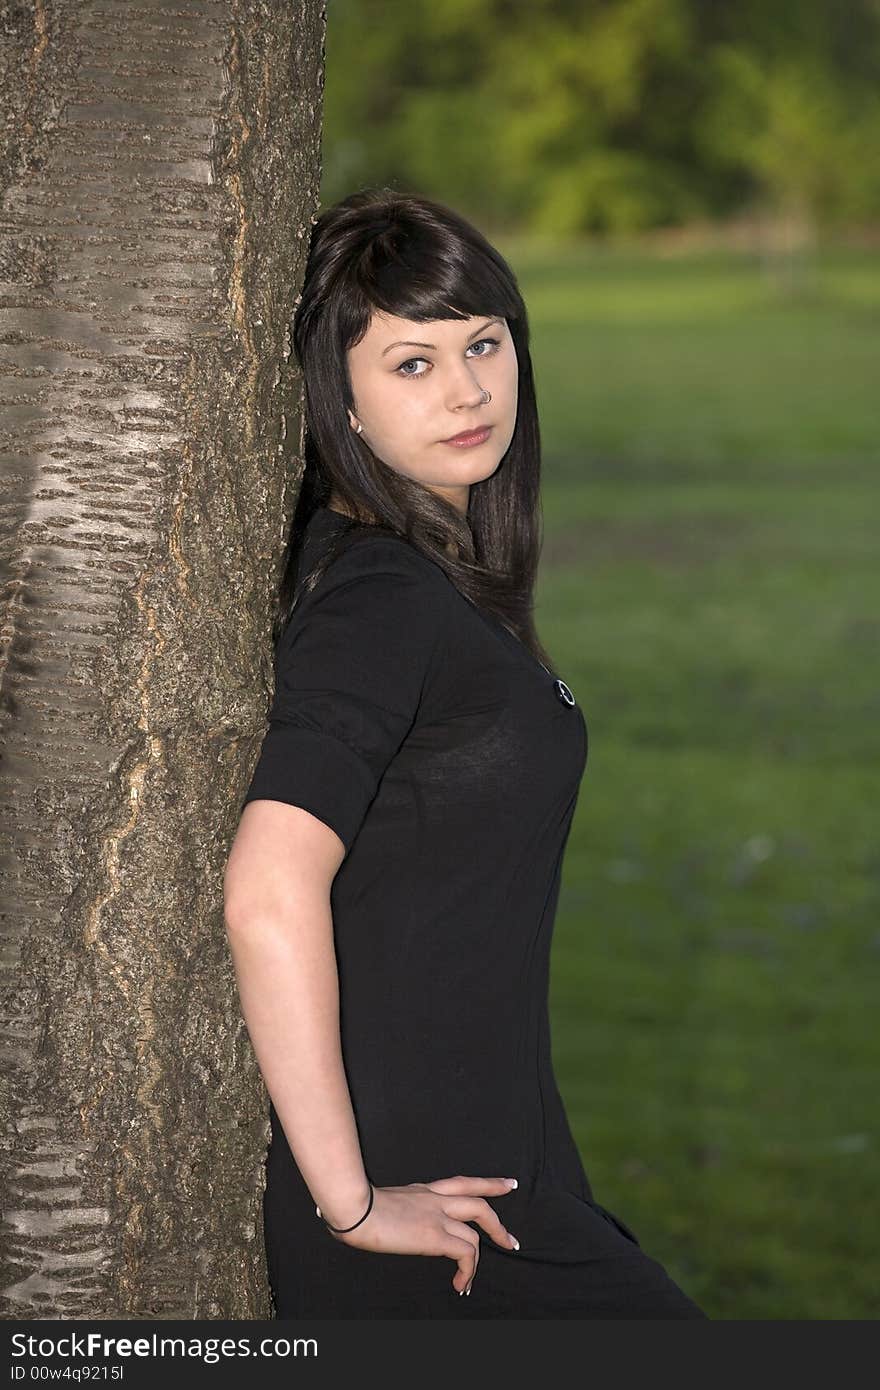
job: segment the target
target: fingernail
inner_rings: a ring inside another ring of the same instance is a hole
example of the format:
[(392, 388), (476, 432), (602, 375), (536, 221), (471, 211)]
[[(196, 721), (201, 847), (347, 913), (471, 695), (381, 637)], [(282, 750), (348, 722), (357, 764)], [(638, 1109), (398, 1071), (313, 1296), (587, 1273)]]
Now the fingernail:
[(507, 1178), (505, 1180), (511, 1188), (518, 1188), (518, 1182), (516, 1178)]
[(467, 1291), (463, 1290), (460, 1290), (459, 1292), (459, 1296), (461, 1296)]
[(471, 1287), (469, 1285), (466, 1290), (466, 1294), (469, 1296), (471, 1291)]
[(519, 1242), (516, 1237), (509, 1233), (514, 1249), (519, 1250), (520, 1246)]

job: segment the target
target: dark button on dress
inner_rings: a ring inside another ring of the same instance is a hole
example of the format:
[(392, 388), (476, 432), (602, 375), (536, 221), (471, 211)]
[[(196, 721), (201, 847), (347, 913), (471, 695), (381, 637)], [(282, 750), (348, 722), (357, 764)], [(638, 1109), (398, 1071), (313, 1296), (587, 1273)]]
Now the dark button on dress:
[[(269, 1277), (278, 1318), (702, 1318), (706, 1316), (641, 1247), (630, 1227), (594, 1200), (554, 1077), (548, 1009), (550, 947), (564, 851), (587, 758), (587, 726), (574, 696), (515, 637), (465, 599), (437, 566), (399, 537), (360, 530), (348, 537), (312, 592), (303, 594), (279, 641), (270, 722), (245, 802), (264, 797), (302, 806), (337, 831), (348, 852), (331, 888), (343, 1054), (367, 1175), (379, 1187), (459, 1175), (517, 1176), (519, 1188), (488, 1200), (520, 1242), (520, 1251), (501, 1249), (480, 1229), (480, 1259), (471, 1295), (460, 1298), (451, 1283), (456, 1265), (446, 1257), (381, 1254), (345, 1245), (323, 1227), (272, 1104), (264, 1215)], [(309, 519), (301, 575), (348, 520), (324, 506)]]

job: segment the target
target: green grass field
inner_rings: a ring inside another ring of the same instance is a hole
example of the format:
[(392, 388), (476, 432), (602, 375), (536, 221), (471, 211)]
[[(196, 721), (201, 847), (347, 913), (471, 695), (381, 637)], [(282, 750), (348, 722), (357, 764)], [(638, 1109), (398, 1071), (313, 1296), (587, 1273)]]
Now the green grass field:
[(823, 252), (799, 293), (786, 292), (750, 257), (718, 253), (674, 260), (586, 248), (550, 254), (506, 247), (530, 310), (543, 437), (545, 542), (537, 604), (538, 629), (584, 709), (590, 733), (589, 759), (567, 854), (553, 956), (553, 1044), (557, 1076), (596, 1196), (634, 1227), (642, 1243), (715, 1319), (870, 1319), (880, 1315), (880, 1247), (877, 1000), (880, 995), (880, 846), (876, 805), (880, 742), (880, 636), (877, 461), (880, 268), (866, 252)]

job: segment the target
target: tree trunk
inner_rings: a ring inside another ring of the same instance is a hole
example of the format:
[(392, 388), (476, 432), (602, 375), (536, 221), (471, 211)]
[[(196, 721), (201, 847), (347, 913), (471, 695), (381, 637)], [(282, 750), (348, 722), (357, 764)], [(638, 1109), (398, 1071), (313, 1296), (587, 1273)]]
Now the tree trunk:
[(6, 448), (2, 465), (4, 536), (0, 663), (4, 756), (0, 769), (0, 860), (5, 878), (3, 972), (2, 1314), (8, 1318), (263, 1318), (271, 1315), (261, 1223), (268, 1101), (241, 1014), (222, 916), (222, 872), (262, 733), (271, 677), (271, 617), (284, 533), (297, 486), (301, 396), (288, 335), (319, 195), (325, 8), (318, 0), (227, 0), (169, 7), (154, 0), (34, 0), (5, 11), (7, 140), (0, 152), (0, 287)]

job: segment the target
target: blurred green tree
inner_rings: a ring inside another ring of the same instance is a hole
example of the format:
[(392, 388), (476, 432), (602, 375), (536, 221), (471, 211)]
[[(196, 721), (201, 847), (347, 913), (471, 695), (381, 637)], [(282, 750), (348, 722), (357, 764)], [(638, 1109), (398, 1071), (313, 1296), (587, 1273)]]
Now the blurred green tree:
[(880, 10), (875, 0), (775, 0), (771, 6), (754, 0), (442, 0), (420, 7), (398, 0), (328, 0), (323, 199), (331, 202), (359, 184), (379, 182), (432, 194), (460, 206), (487, 227), (568, 235), (586, 232), (613, 234), (725, 215), (756, 205), (815, 229), (880, 213), (880, 172), (869, 156), (880, 129)]

